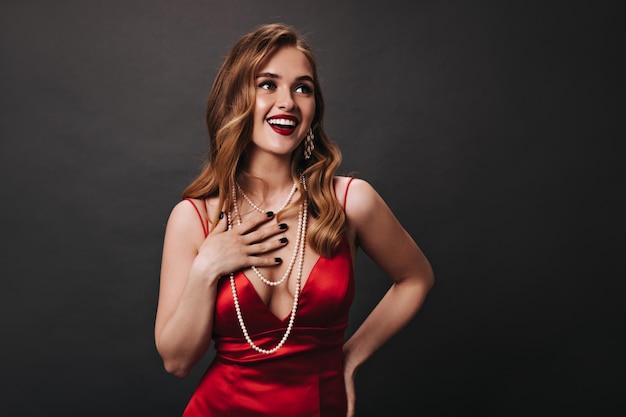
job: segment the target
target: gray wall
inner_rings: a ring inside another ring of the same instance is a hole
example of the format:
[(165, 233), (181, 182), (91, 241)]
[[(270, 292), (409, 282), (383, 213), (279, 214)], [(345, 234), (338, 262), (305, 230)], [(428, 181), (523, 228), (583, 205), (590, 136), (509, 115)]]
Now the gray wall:
[[(618, 143), (623, 141), (623, 96), (615, 87), (625, 71), (616, 58), (624, 52), (617, 39), (624, 21), (611, 2), (538, 2), (208, 1), (3, 1), (0, 6), (0, 188), (1, 192), (0, 291), (0, 414), (8, 416), (179, 416), (211, 353), (186, 381), (164, 373), (152, 338), (162, 239), (167, 215), (199, 168), (207, 142), (202, 112), (218, 64), (236, 39), (258, 24), (283, 20), (308, 34), (318, 56), (327, 106), (326, 128), (344, 152), (343, 172), (355, 172), (376, 187), (434, 264), (437, 282), (419, 316), (366, 364), (358, 374), (358, 416), (510, 416), (605, 415), (609, 408), (623, 405), (624, 343), (618, 340), (625, 317), (621, 299), (626, 285), (615, 261), (621, 254), (623, 229), (617, 221), (624, 198)], [(362, 254), (357, 265), (357, 292), (348, 332), (352, 332), (390, 283)]]

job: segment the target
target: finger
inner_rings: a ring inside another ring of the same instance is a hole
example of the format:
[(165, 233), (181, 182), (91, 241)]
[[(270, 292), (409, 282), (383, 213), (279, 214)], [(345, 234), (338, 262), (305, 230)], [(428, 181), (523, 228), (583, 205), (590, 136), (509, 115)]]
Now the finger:
[(265, 266), (269, 267), (270, 266), (275, 266), (279, 265), (283, 262), (282, 258), (276, 257), (273, 258), (271, 257), (248, 256), (247, 260), (249, 266), (261, 267)]
[(244, 235), (249, 233), (255, 229), (262, 224), (267, 222), (274, 217), (274, 212), (270, 211), (263, 214), (260, 213), (255, 215), (248, 218), (240, 224), (233, 227), (233, 229), (236, 229), (240, 234)]
[(219, 216), (218, 218), (218, 222), (216, 223), (214, 228), (214, 232), (223, 232), (227, 230), (228, 228), (228, 222), (226, 216), (226, 214), (222, 211)]
[(247, 245), (247, 253), (250, 255), (260, 255), (277, 249), (287, 244), (289, 240), (285, 237), (281, 237), (279, 238), (269, 239), (255, 244)]
[(261, 242), (281, 233), (283, 233), (287, 230), (288, 226), (286, 223), (281, 223), (279, 224), (275, 224), (260, 228), (254, 231), (248, 233), (242, 236), (245, 242), (250, 245), (252, 244)]

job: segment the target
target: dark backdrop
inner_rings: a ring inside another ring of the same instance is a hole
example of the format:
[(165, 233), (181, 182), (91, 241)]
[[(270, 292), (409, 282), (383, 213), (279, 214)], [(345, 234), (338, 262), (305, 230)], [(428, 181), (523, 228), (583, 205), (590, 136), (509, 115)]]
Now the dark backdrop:
[[(211, 353), (186, 381), (167, 375), (154, 348), (152, 331), (157, 297), (161, 245), (167, 217), (185, 185), (197, 174), (207, 144), (203, 115), (207, 95), (219, 63), (237, 38), (259, 24), (282, 20), (307, 34), (317, 53), (327, 105), (326, 128), (344, 152), (341, 172), (354, 172), (374, 185), (432, 261), (437, 282), (418, 317), (364, 365), (358, 376), (358, 416), (599, 416), (624, 405), (623, 272), (620, 261), (624, 194), (619, 143), (624, 140), (621, 44), (623, 17), (611, 2), (263, 1), (2, 1), (0, 8), (1, 194), (0, 287), (0, 413), (4, 416), (179, 416)], [(357, 264), (357, 297), (352, 310), (350, 334), (388, 287), (390, 281), (362, 255)]]

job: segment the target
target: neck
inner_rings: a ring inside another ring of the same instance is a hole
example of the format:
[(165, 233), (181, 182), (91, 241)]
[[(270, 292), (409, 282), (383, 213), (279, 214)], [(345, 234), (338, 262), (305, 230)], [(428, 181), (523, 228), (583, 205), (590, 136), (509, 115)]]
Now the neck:
[(255, 155), (250, 158), (246, 171), (252, 179), (251, 183), (240, 184), (246, 191), (263, 190), (263, 194), (266, 196), (291, 188), (293, 184), (293, 179), (291, 175), (291, 165), (290, 156), (277, 156), (265, 154), (266, 155)]

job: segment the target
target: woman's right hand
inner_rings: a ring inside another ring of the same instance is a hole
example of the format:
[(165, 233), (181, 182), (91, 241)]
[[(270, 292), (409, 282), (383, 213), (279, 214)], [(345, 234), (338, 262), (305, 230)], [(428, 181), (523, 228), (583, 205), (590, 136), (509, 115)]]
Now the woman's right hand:
[(287, 241), (278, 236), (287, 229), (286, 223), (278, 224), (269, 221), (274, 218), (274, 213), (254, 213), (240, 224), (235, 224), (229, 231), (227, 218), (224, 214), (214, 226), (199, 248), (191, 269), (191, 274), (198, 273), (216, 279), (229, 274), (251, 266), (278, 266), (282, 261), (278, 258), (264, 255), (285, 245)]
[(226, 218), (221, 218), (212, 228), (208, 236), (204, 238), (194, 209), (185, 201), (175, 207), (168, 221), (163, 252), (159, 298), (155, 328), (155, 342), (168, 372), (180, 377), (186, 377), (208, 348), (211, 340), (218, 278), (251, 266), (266, 266), (279, 265), (275, 258), (266, 254), (284, 245), (279, 235), (287, 229), (271, 221), (274, 217), (259, 213), (251, 213), (241, 225), (235, 225), (229, 231)]

